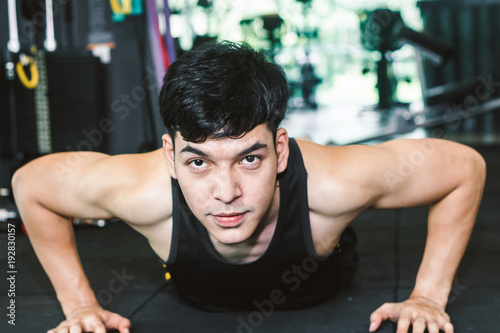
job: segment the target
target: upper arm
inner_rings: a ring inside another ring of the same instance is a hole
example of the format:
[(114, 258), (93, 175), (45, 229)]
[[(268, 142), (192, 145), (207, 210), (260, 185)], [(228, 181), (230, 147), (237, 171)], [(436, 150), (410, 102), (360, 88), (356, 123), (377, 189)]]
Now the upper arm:
[[(168, 197), (170, 193), (170, 184), (167, 176), (162, 176), (161, 169), (161, 155), (156, 152), (145, 154), (123, 155), (111, 156), (104, 154), (92, 152), (69, 152), (48, 155), (33, 161), (29, 163), (16, 172), (13, 181), (13, 186), (15, 190), (16, 201), (22, 206), (24, 202), (31, 200), (60, 215), (68, 217), (99, 218), (105, 219), (116, 217), (133, 222), (147, 222), (157, 216), (168, 216), (171, 209), (168, 205)], [(157, 201), (160, 196), (165, 197), (165, 205), (159, 206)]]
[(386, 142), (377, 146), (368, 146), (362, 145), (339, 147), (312, 146), (303, 154), (308, 172), (309, 204), (312, 209), (329, 216), (355, 215), (368, 208), (386, 209), (426, 205), (440, 200), (463, 182), (484, 182), (484, 161), (478, 153), (469, 147), (454, 142), (437, 139), (424, 139), (420, 140), (395, 140)]
[(455, 142), (439, 139), (424, 139), (420, 140), (399, 140), (389, 141), (378, 146), (378, 158), (380, 165), (376, 173), (379, 180), (375, 183), (378, 188), (373, 204), (373, 208), (396, 208), (432, 204), (440, 200), (460, 186), (468, 184), (482, 188), (485, 180), (486, 166), (483, 157), (470, 147)]
[(13, 175), (13, 186), (16, 202), (23, 209), (29, 209), (29, 205), (38, 204), (61, 216), (70, 217), (106, 218), (111, 218), (113, 214), (106, 208), (105, 198), (112, 185), (113, 179), (111, 178), (104, 182), (98, 182), (103, 170), (99, 167), (112, 157), (107, 155), (93, 152), (67, 152), (47, 155), (32, 161), (21, 168)]

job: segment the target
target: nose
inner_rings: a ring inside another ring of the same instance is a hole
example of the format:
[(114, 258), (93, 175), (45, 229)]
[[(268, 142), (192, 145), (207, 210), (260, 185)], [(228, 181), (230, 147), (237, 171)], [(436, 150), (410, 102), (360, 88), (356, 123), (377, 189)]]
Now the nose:
[(241, 196), (242, 192), (238, 181), (236, 176), (229, 172), (220, 170), (216, 175), (213, 175), (214, 186), (213, 190), (213, 194), (214, 198), (228, 205)]

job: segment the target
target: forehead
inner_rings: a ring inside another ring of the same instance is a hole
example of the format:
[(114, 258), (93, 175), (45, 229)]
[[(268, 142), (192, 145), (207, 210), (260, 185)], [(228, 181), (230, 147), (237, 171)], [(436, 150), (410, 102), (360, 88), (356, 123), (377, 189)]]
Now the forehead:
[(238, 152), (242, 149), (244, 149), (258, 142), (263, 144), (267, 144), (268, 148), (273, 146), (273, 134), (265, 124), (261, 124), (241, 137), (235, 138), (221, 138), (217, 139), (209, 138), (202, 142), (197, 143), (185, 141), (179, 133), (175, 136), (175, 148), (178, 153), (183, 149), (188, 146), (201, 150), (206, 153), (215, 152), (225, 152), (229, 154), (233, 152)]

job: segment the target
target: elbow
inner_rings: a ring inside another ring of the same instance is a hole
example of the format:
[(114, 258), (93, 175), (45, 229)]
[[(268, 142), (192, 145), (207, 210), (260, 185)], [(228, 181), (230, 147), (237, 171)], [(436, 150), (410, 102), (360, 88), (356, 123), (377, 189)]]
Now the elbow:
[(12, 177), (11, 181), (11, 185), (13, 196), (17, 204), (21, 199), (22, 197), (26, 197), (28, 193), (28, 181), (30, 173), (28, 167), (24, 166), (15, 171)]
[(11, 182), (11, 187), (14, 194), (15, 195), (18, 191), (22, 182), (23, 176), (22, 168), (21, 168), (17, 170), (12, 177)]
[(21, 168), (16, 171), (12, 177), (11, 182), (12, 193), (15, 201), (17, 205), (19, 205), (24, 192), (22, 189), (25, 177), (25, 173), (24, 168)]
[(466, 179), (465, 183), (467, 183), (471, 186), (476, 189), (482, 194), (485, 184), (487, 172), (487, 167), (486, 162), (481, 154), (475, 150), (471, 149), (468, 158), (469, 163), (467, 163), (466, 174)]
[(475, 173), (479, 178), (479, 181), (483, 188), (486, 180), (487, 171), (487, 167), (486, 162), (482, 155), (476, 151), (474, 151), (473, 160), (474, 167)]

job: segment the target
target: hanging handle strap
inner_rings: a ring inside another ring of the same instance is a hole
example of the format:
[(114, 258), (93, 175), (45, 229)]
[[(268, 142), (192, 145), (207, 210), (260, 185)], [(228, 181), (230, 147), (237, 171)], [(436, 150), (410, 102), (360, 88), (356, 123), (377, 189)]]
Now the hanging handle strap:
[[(39, 74), (35, 59), (31, 57), (21, 54), (20, 60), (16, 63), (16, 71), (19, 78), (21, 82), (26, 88), (30, 89), (34, 89), (38, 85), (39, 79)], [(27, 66), (29, 65), (31, 79), (28, 79), (24, 68), (25, 64)]]

